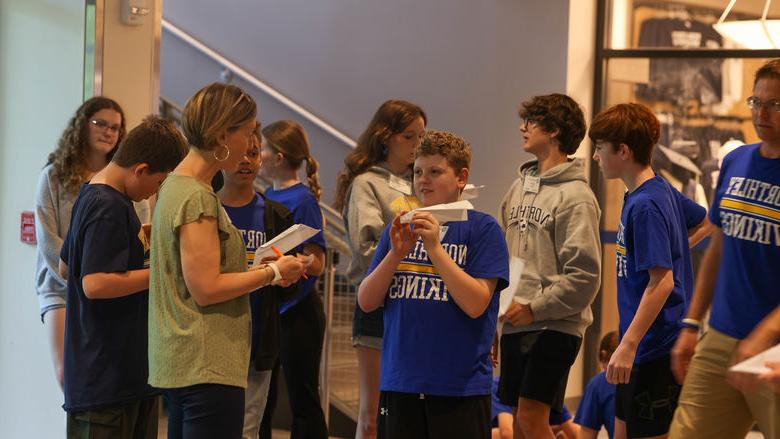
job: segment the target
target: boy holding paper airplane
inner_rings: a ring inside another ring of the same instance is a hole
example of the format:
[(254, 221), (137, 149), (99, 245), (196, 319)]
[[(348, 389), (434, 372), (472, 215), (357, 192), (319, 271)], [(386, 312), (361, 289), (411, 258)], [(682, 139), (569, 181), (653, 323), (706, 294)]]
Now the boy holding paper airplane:
[[(497, 318), (498, 294), (507, 284), (508, 274), (507, 251), (500, 228), (491, 216), (468, 209), (466, 221), (456, 221), (440, 224), (433, 212), (417, 211), (409, 224), (401, 224), (400, 215), (383, 231), (367, 275), (358, 291), (358, 304), (366, 313), (384, 305), (385, 321), (382, 348), (378, 438), (428, 438), (451, 437), (490, 438), (492, 365), (490, 353)], [(415, 155), (414, 186), (418, 198), (425, 207), (455, 202), (468, 179), (471, 152), (468, 143), (451, 133), (429, 130)]]
[(551, 410), (561, 413), (569, 371), (577, 356), (585, 330), (593, 320), (590, 306), (599, 288), (601, 267), (601, 250), (599, 234), (600, 210), (596, 199), (587, 182), (584, 163), (578, 159), (569, 159), (568, 155), (574, 154), (585, 135), (585, 120), (579, 105), (567, 95), (553, 94), (544, 96), (537, 96), (522, 104), (519, 113), (521, 120), (520, 131), (524, 140), (523, 150), (537, 157), (519, 167), (519, 175), (502, 202), (499, 216), (512, 259), (512, 278), (519, 276), (515, 289), (507, 292), (514, 296), (505, 313), (499, 319), (504, 322), (500, 341), (501, 363), (501, 380), (499, 384), (500, 402), (515, 408), (518, 427), (527, 438), (554, 437), (548, 421)]

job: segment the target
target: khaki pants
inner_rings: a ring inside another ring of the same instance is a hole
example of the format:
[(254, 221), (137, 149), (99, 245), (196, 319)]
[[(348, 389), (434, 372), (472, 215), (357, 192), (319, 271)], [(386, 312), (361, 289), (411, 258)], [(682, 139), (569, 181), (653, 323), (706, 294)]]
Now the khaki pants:
[(726, 381), (727, 369), (733, 353), (740, 340), (728, 336), (710, 328), (698, 344), (697, 348), (684, 383), (669, 434), (670, 439), (706, 438), (711, 439), (722, 438), (727, 439), (744, 438), (755, 422), (767, 439), (780, 439), (780, 396), (767, 387), (759, 384), (752, 392), (743, 393), (729, 385)]

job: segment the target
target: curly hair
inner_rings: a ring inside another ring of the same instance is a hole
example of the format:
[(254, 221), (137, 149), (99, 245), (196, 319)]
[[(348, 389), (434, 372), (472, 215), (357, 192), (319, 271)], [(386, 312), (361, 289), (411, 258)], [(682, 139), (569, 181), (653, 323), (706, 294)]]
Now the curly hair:
[(546, 132), (558, 131), (556, 138), (559, 143), (559, 148), (562, 153), (569, 155), (575, 153), (579, 145), (584, 138), (586, 130), (585, 118), (581, 109), (577, 102), (567, 95), (555, 93), (547, 95), (535, 96), (529, 101), (523, 102), (519, 111), (519, 116), (523, 119), (534, 122)]
[(371, 167), (386, 159), (385, 147), (391, 136), (403, 132), (411, 123), (420, 117), (427, 125), (427, 117), (425, 113), (418, 105), (402, 100), (388, 100), (379, 107), (365, 130), (358, 139), (356, 148), (346, 157), (344, 169), (338, 174), (336, 192), (333, 205), (336, 210), (342, 210), (345, 204), (348, 191), (355, 177), (365, 172)]
[(302, 163), (306, 161), (306, 171), (309, 188), (317, 200), (320, 200), (321, 190), (318, 173), (319, 164), (310, 153), (310, 148), (308, 138), (305, 131), (301, 125), (294, 121), (290, 120), (282, 120), (273, 123), (267, 126), (262, 129), (262, 135), (266, 140), (268, 146), (275, 151), (282, 153), (286, 161), (292, 169), (299, 169)]
[(471, 146), (461, 137), (449, 132), (436, 130), (428, 130), (420, 146), (415, 152), (415, 159), (423, 156), (440, 155), (446, 158), (448, 165), (453, 168), (456, 174), (465, 168), (469, 170), (471, 157)]
[(88, 126), (92, 117), (102, 109), (112, 109), (121, 115), (121, 123), (116, 144), (107, 155), (106, 162), (110, 161), (126, 132), (124, 112), (118, 103), (110, 98), (100, 96), (88, 99), (79, 107), (60, 137), (57, 149), (49, 154), (46, 165), (52, 164), (58, 179), (66, 191), (73, 193), (77, 193), (81, 185), (86, 179), (88, 173), (87, 160), (90, 148), (88, 141)]

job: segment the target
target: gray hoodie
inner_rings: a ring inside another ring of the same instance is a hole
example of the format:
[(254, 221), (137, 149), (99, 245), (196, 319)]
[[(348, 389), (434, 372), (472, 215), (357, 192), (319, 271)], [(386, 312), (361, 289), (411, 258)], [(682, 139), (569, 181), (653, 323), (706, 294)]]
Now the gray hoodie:
[[(519, 176), (501, 202), (499, 221), (504, 230), (510, 256), (520, 257), (526, 265), (514, 297), (523, 303), (529, 303), (535, 320), (531, 325), (519, 327), (504, 323), (503, 333), (512, 333), (548, 329), (582, 337), (593, 319), (590, 307), (599, 288), (601, 269), (601, 247), (599, 233), (600, 210), (596, 199), (586, 180), (584, 164), (579, 158), (557, 166), (538, 176), (538, 164), (535, 160), (523, 164), (519, 170)], [(539, 177), (538, 192), (532, 181)]]
[(387, 168), (385, 162), (380, 164), (355, 177), (347, 194), (347, 200), (343, 212), (343, 216), (348, 233), (348, 239), (352, 255), (347, 273), (350, 282), (357, 286), (363, 279), (370, 263), (384, 227), (388, 224), (402, 211), (407, 211), (419, 206), (415, 205), (416, 200), (412, 195), (412, 174), (411, 169), (403, 175), (395, 175)]

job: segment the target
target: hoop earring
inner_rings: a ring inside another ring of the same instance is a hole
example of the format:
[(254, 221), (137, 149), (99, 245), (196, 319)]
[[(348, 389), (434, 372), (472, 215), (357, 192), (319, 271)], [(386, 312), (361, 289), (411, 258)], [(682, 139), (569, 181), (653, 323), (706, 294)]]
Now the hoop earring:
[(222, 145), (222, 146), (227, 152), (224, 158), (221, 158), (217, 156), (217, 152), (215, 151), (212, 153), (216, 161), (222, 162), (228, 159), (230, 155), (230, 149), (226, 146), (228, 145)]

